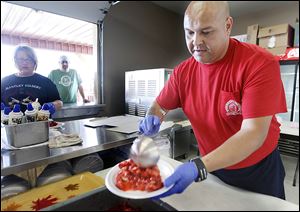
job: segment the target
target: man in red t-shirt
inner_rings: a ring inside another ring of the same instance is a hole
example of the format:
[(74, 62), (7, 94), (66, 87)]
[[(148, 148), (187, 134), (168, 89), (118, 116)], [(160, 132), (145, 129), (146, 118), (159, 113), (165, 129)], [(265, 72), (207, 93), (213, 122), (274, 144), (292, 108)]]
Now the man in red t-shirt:
[(279, 64), (272, 55), (263, 49), (255, 45), (240, 42), (229, 37), (233, 24), (233, 20), (230, 16), (227, 2), (202, 2), (191, 2), (185, 13), (184, 20), (184, 26), (186, 43), (192, 57), (184, 61), (176, 67), (167, 83), (152, 105), (139, 127), (141, 132), (146, 135), (152, 135), (157, 133), (161, 122), (165, 114), (170, 110), (181, 107), (190, 121), (196, 137), (202, 158), (198, 157), (178, 167), (172, 176), (165, 180), (165, 186), (174, 185), (169, 191), (158, 197), (163, 197), (176, 193), (180, 193), (193, 182), (197, 182), (206, 179), (208, 171), (217, 176), (226, 183), (249, 190), (285, 199), (284, 184), (285, 171), (277, 147), (280, 130), (275, 114), (287, 111), (284, 91), (280, 76)]

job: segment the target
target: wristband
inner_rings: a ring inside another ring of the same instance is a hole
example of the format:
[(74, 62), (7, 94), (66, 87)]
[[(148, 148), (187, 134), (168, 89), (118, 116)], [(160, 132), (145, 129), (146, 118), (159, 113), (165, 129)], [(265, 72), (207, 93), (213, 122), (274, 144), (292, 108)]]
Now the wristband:
[(164, 116), (166, 115), (166, 112), (162, 109), (160, 109), (161, 114)]
[(202, 160), (198, 157), (191, 159), (190, 162), (194, 162), (198, 170), (198, 175), (196, 179), (195, 178), (195, 182), (199, 182), (205, 180), (207, 177), (207, 171), (205, 166)]

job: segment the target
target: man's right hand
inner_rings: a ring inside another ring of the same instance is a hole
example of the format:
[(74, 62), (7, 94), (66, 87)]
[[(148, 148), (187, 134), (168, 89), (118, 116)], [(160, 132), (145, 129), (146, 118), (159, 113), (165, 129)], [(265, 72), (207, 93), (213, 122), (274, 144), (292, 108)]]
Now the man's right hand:
[(139, 127), (139, 131), (143, 134), (147, 136), (151, 136), (156, 134), (157, 133), (158, 133), (160, 126), (160, 118), (158, 116), (152, 115), (147, 115), (140, 123)]
[(164, 193), (155, 197), (154, 198), (154, 199), (158, 199), (175, 194), (182, 193), (188, 186), (194, 182), (198, 175), (198, 170), (194, 162), (186, 162), (177, 167), (177, 168), (173, 174), (167, 178), (164, 182), (164, 186), (167, 187), (172, 186), (172, 188)]

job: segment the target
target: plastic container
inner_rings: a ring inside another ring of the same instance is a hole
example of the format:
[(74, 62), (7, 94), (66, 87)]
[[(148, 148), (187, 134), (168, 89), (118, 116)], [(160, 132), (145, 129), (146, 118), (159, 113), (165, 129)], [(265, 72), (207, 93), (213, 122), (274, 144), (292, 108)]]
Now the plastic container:
[(20, 105), (19, 104), (15, 104), (13, 109), (14, 110), (10, 112), (9, 115), (9, 120), (8, 124), (11, 125), (22, 124), (23, 120), (23, 112), (21, 112), (20, 107)]
[(25, 112), (25, 121), (28, 122), (35, 122), (37, 118), (37, 110), (34, 108), (33, 107), (31, 103), (30, 102), (27, 106), (27, 110)]
[(171, 157), (171, 144), (170, 140), (168, 136), (159, 136), (161, 137), (157, 137), (154, 139), (153, 140), (157, 146), (158, 148), (158, 152), (159, 150), (160, 155), (165, 155), (163, 156)]
[(3, 118), (5, 105), (2, 101), (1, 103), (1, 120), (3, 119), (2, 116)]
[(1, 116), (1, 121), (4, 125), (8, 125), (9, 119), (9, 114), (11, 111), (10, 107), (5, 107), (4, 110), (3, 116)]
[(49, 110), (49, 106), (47, 104), (43, 104), (42, 108), (37, 113), (37, 119), (35, 120), (40, 121), (45, 121), (49, 120), (50, 114)]

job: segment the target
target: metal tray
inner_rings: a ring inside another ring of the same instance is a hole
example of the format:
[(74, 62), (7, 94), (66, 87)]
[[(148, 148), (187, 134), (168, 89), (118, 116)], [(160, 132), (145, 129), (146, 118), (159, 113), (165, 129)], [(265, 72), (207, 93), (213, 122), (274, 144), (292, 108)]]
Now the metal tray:
[(176, 209), (161, 200), (145, 199), (125, 199), (117, 196), (111, 193), (106, 187), (102, 187), (89, 192), (79, 196), (77, 196), (64, 202), (56, 204), (52, 206), (42, 209), (42, 211), (112, 211), (118, 208), (120, 212), (122, 207), (125, 205), (138, 211), (176, 211)]
[(15, 125), (6, 125), (4, 126), (6, 134), (6, 139), (8, 144), (15, 147), (22, 147), (30, 145), (32, 145), (45, 142), (49, 140), (49, 121), (41, 121), (37, 122), (34, 122), (26, 123)]

